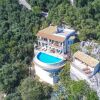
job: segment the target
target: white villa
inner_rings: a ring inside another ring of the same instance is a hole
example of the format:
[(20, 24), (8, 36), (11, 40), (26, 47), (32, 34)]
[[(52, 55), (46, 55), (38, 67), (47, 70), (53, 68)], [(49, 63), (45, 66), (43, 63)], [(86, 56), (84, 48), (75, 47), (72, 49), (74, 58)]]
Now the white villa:
[(67, 59), (69, 52), (70, 54), (70, 45), (73, 44), (75, 37), (77, 36), (76, 31), (65, 26), (58, 26), (60, 27), (54, 26), (50, 26), (46, 28), (41, 30), (37, 33), (37, 42), (34, 48), (34, 52), (35, 56), (33, 60), (34, 64), (34, 66), (36, 74), (40, 79), (41, 80), (53, 85), (54, 83), (58, 82), (58, 78), (59, 79), (57, 75), (58, 73), (65, 64), (66, 62), (66, 57)]
[(61, 56), (65, 57), (64, 55), (68, 54), (70, 51), (70, 45), (73, 44), (74, 40), (76, 36), (77, 35), (75, 30), (67, 28), (54, 26), (50, 26), (42, 30), (40, 30), (37, 34), (37, 45), (35, 47), (35, 51), (40, 51), (38, 50), (46, 52), (53, 53), (53, 55), (59, 55), (57, 56), (61, 55), (60, 58)]
[(73, 56), (73, 62), (71, 63), (70, 74), (71, 78), (74, 80), (86, 80), (88, 84), (89, 84), (92, 88), (94, 84), (95, 87), (93, 88), (98, 87), (98, 81), (100, 81), (100, 77), (96, 77), (96, 72), (97, 74), (100, 70), (100, 62), (92, 57), (80, 51), (77, 51)]

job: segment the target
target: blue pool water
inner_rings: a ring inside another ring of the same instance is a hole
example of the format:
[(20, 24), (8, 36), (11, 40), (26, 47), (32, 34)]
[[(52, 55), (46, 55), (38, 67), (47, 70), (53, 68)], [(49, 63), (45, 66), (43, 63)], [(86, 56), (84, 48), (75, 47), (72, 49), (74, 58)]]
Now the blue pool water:
[(45, 63), (56, 63), (61, 61), (63, 59), (58, 58), (48, 54), (41, 52), (37, 55), (37, 58), (41, 61)]

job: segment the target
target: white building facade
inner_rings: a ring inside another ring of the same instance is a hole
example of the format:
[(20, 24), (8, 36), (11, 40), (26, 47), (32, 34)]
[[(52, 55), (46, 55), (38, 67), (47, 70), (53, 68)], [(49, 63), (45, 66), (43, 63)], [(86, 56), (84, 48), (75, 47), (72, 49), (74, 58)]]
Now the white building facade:
[(86, 80), (86, 81), (90, 86), (91, 87), (95, 90), (100, 86), (100, 76), (99, 78), (97, 74), (99, 74), (100, 68), (100, 62), (97, 60), (84, 53), (80, 51), (78, 51), (74, 54), (73, 58), (73, 62), (71, 63), (70, 74), (70, 75), (72, 79), (77, 81), (80, 80)]

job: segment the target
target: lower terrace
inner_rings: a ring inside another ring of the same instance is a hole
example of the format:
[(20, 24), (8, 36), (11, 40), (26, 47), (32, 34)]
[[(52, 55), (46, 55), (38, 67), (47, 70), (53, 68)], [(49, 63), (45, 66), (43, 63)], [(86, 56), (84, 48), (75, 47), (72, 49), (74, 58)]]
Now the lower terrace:
[(55, 56), (63, 59), (67, 59), (69, 56), (69, 54), (64, 54), (63, 52), (63, 48), (59, 46), (54, 46), (54, 44), (50, 44), (49, 46), (47, 45), (42, 46), (38, 45), (37, 45), (34, 47), (34, 51), (35, 55), (39, 52), (46, 52), (47, 53)]

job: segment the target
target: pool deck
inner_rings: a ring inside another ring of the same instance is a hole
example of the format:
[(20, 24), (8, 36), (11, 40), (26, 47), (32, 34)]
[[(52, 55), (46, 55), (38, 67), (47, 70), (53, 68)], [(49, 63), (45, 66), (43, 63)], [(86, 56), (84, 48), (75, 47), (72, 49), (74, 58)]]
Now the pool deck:
[(54, 53), (53, 53), (48, 50), (44, 51), (46, 50), (37, 49), (39, 50), (34, 49), (34, 54), (36, 55), (40, 52), (41, 52), (54, 56), (62, 59), (65, 60), (64, 56), (62, 55), (64, 54)]

